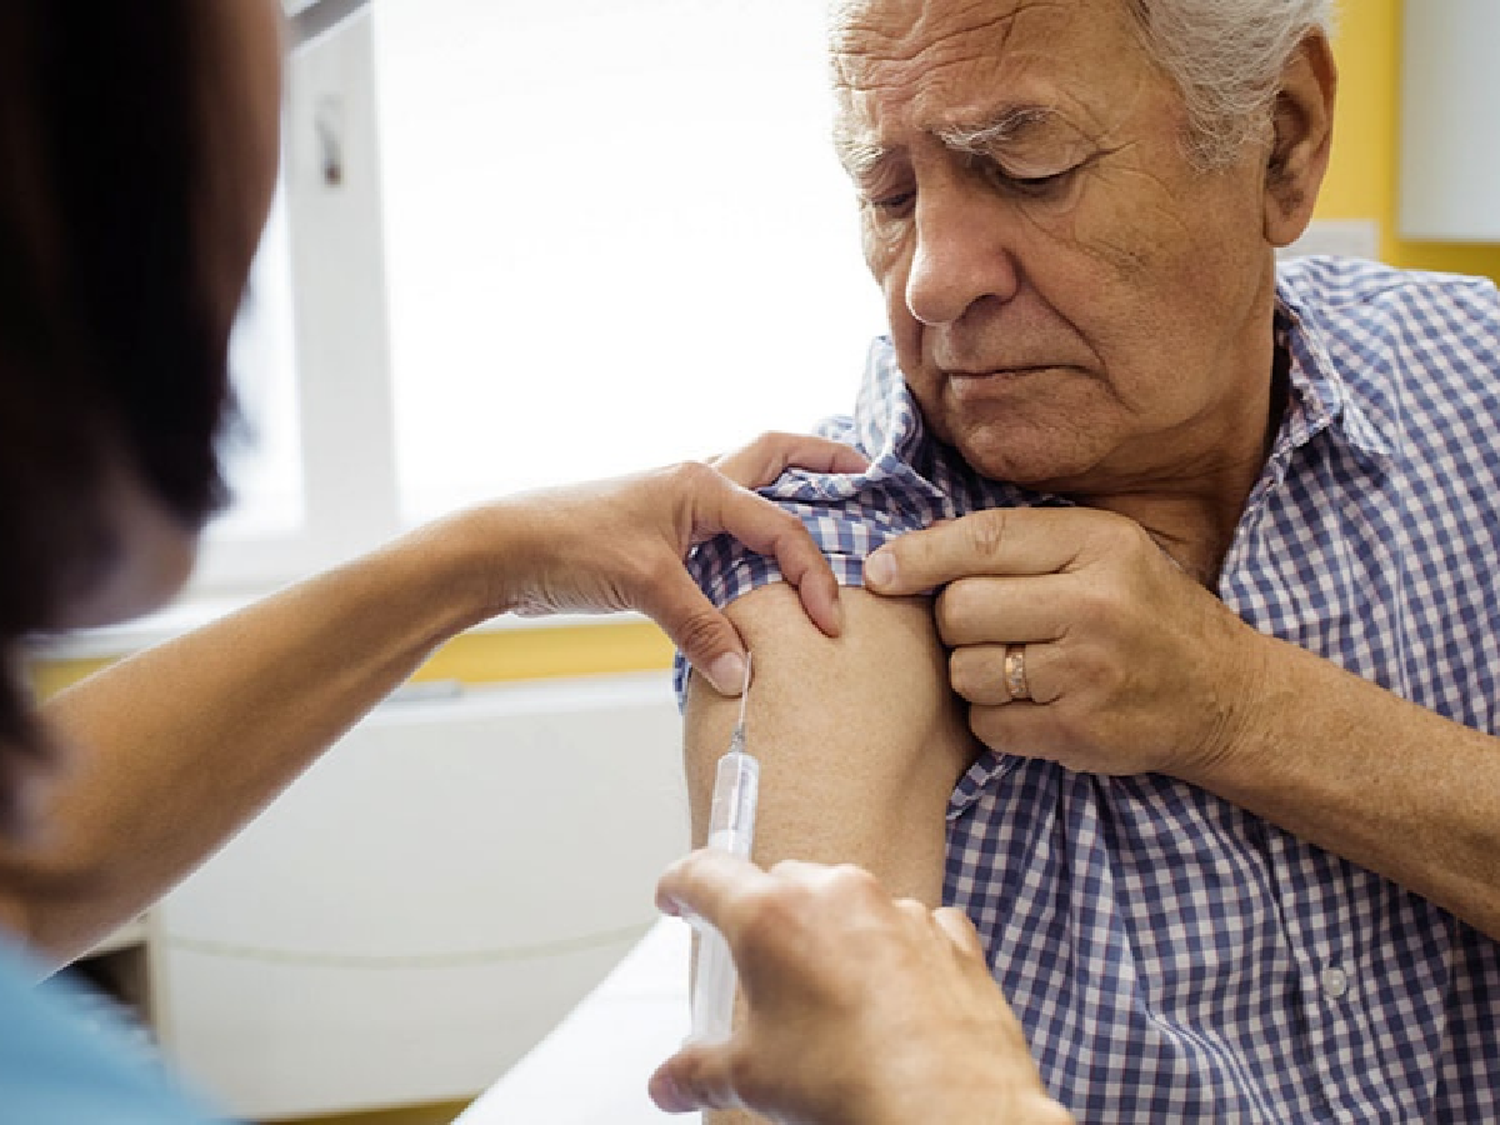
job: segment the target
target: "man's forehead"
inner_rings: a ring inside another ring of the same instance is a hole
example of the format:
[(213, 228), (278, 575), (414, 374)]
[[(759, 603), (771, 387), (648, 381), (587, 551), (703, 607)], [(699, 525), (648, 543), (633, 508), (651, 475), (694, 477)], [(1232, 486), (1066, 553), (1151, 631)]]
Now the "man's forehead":
[(1131, 0), (835, 0), (831, 12), (829, 43), (836, 84), (848, 90), (866, 90), (943, 82), (952, 72), (1025, 68), (1028, 60), (1045, 60), (1051, 57), (1088, 61), (1087, 70), (1108, 66), (1112, 60), (1140, 44)]
[(993, 140), (1041, 133), (1057, 121), (1057, 110), (1091, 101), (1090, 90), (1116, 72), (1138, 45), (1119, 0), (839, 0), (831, 43), (837, 96), (837, 135), (841, 149), (881, 143), (880, 135), (899, 115), (902, 127), (955, 135), (986, 133)]
[(828, 9), (829, 40), (835, 57), (846, 56), (852, 61), (896, 63), (980, 43), (990, 52), (1003, 50), (1013, 35), (1023, 41), (1030, 32), (1050, 36), (1063, 27), (1097, 25), (1102, 17), (1114, 16), (1102, 22), (1119, 25), (1118, 17), (1129, 9), (1133, 0), (829, 0)]

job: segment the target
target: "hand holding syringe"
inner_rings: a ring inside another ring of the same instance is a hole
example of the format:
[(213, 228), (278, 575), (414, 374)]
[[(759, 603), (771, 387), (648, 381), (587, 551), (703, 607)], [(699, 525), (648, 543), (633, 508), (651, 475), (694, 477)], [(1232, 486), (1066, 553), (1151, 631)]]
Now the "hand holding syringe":
[[(745, 713), (750, 677), (750, 662), (748, 656), (739, 717), (727, 752), (718, 763), (712, 801), (707, 846), (747, 859), (751, 854), (758, 797), (759, 763), (745, 751)], [(737, 973), (727, 944), (718, 930), (706, 925), (699, 927), (692, 1010), (692, 1041), (707, 1043), (721, 1042), (730, 1036), (737, 983)]]

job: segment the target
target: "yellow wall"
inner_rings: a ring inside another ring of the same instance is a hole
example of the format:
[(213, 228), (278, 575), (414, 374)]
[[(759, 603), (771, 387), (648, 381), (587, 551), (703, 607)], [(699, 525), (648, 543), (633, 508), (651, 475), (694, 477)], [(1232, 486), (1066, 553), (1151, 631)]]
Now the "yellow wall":
[(1500, 245), (1455, 245), (1410, 242), (1397, 238), (1397, 216), (1400, 114), (1399, 103), (1402, 0), (1342, 0), (1335, 52), (1341, 72), (1332, 164), (1320, 199), (1318, 217), (1334, 219), (1374, 218), (1380, 225), (1382, 259), (1396, 266), (1486, 275), (1500, 282)]

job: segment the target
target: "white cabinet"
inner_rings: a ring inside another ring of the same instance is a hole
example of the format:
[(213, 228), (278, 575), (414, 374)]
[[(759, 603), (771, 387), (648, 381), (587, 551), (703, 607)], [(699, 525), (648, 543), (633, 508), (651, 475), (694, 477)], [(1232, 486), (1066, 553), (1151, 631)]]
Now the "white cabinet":
[(687, 848), (689, 835), (678, 715), (664, 674), (485, 690), (444, 701), (390, 705), (376, 711), (225, 850), (164, 901), (115, 958), (135, 959), (145, 978), (143, 1002), (167, 1053), (199, 1084), (242, 1117), (263, 1120), (469, 1097), (490, 1085), (603, 977), (656, 919), (652, 895), (659, 870)]

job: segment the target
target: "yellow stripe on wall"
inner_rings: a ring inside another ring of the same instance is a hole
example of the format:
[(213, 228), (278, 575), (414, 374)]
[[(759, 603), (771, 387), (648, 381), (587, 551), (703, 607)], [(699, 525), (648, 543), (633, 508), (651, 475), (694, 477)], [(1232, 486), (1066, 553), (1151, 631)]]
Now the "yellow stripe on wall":
[(31, 667), (31, 674), (33, 688), (39, 698), (44, 699), (68, 687), (112, 662), (112, 658), (40, 661)]
[[(438, 650), (412, 677), (416, 681), (456, 680), (470, 685), (530, 679), (575, 677), (665, 669), (670, 666), (675, 648), (659, 628), (649, 621), (601, 619), (600, 624), (470, 632), (457, 637)], [(40, 699), (56, 693), (112, 662), (108, 658), (40, 662), (32, 670), (33, 685)]]
[(671, 666), (674, 646), (654, 623), (632, 621), (607, 624), (477, 632), (460, 635), (438, 651), (413, 677), (417, 680), (451, 679), (471, 683), (594, 675), (661, 669)]

